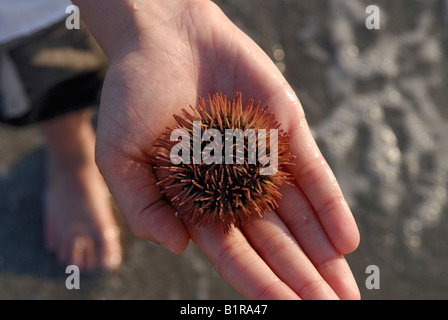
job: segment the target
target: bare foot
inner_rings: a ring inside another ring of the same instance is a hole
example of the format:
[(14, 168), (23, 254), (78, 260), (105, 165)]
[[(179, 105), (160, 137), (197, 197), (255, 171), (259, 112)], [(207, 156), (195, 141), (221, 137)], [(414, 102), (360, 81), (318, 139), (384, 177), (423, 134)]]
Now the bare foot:
[[(114, 217), (106, 185), (94, 161), (94, 145), (95, 137), (92, 129), (80, 123), (74, 126), (66, 125), (72, 123), (75, 118), (68, 118), (61, 123), (51, 124), (44, 127), (43, 131), (48, 143), (48, 166), (45, 205), (45, 239), (48, 250), (55, 252), (60, 262), (65, 265), (75, 264), (82, 270), (90, 271), (96, 269), (114, 269), (120, 265), (122, 254), (118, 227)], [(77, 129), (70, 135), (54, 136), (59, 131)], [(58, 146), (61, 141), (64, 146)]]

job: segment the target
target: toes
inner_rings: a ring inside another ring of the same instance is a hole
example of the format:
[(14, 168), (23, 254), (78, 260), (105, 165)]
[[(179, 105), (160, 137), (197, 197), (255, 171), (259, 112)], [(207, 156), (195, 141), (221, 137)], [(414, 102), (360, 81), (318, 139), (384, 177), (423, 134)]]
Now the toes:
[(120, 241), (120, 230), (118, 226), (110, 226), (103, 232), (102, 243), (102, 247), (101, 264), (103, 268), (110, 269), (114, 269), (118, 268), (121, 263), (122, 259), (122, 251)]
[(89, 272), (98, 269), (105, 269), (110, 270), (118, 268), (122, 261), (122, 251), (120, 239), (120, 231), (117, 226), (113, 226), (106, 229), (101, 236), (93, 238), (93, 236), (84, 234), (67, 235), (60, 241), (55, 241), (55, 236), (47, 233), (47, 247), (52, 249), (56, 253), (59, 263), (64, 266), (75, 265), (81, 270)]
[(91, 237), (84, 235), (78, 235), (68, 239), (67, 239), (61, 243), (60, 247), (56, 249), (56, 253), (58, 257), (58, 261), (65, 266), (72, 265), (76, 265), (80, 270), (85, 271), (92, 271), (97, 268), (98, 264), (98, 258), (97, 260), (95, 241)]
[(95, 241), (90, 237), (83, 237), (83, 247), (81, 248), (83, 251), (80, 255), (82, 259), (79, 266), (81, 270), (90, 271), (96, 270), (98, 263)]

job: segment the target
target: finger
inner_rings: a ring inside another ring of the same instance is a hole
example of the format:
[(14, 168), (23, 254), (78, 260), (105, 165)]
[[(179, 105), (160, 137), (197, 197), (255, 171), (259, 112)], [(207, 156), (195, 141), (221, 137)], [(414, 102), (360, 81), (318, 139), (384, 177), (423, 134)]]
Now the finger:
[(359, 233), (355, 221), (332, 171), (317, 146), (306, 121), (302, 106), (292, 89), (288, 87), (270, 98), (269, 103), (275, 106), (288, 106), (281, 108), (277, 107), (276, 110), (279, 120), (290, 135), (291, 154), (295, 155), (294, 165), (288, 168), (295, 179), (298, 185), (306, 196), (317, 215), (330, 240), (338, 251), (344, 254), (354, 251), (359, 243)]
[(101, 152), (105, 148), (97, 147), (97, 159), (98, 165), (111, 191), (133, 234), (140, 238), (158, 243), (175, 253), (180, 253), (187, 247), (189, 240), (188, 234), (181, 220), (175, 216), (175, 210), (163, 199), (159, 189), (156, 185), (156, 179), (149, 163), (145, 163), (131, 160), (118, 153), (107, 158), (107, 152)]
[(332, 242), (339, 252), (344, 254), (349, 253), (355, 250), (359, 243), (359, 233), (352, 214), (345, 200), (341, 190), (332, 171), (320, 152), (312, 136), (305, 119), (303, 118), (298, 120), (295, 126), (291, 131), (291, 137), (290, 141), (292, 153), (296, 156), (295, 166), (291, 168), (292, 173), (296, 181), (305, 194), (318, 216), (321, 223)]
[(336, 250), (328, 238), (311, 206), (305, 196), (298, 187), (285, 186), (281, 188), (283, 198), (278, 200), (279, 207), (277, 212), (315, 267), (321, 275), (341, 299), (359, 299), (360, 295), (356, 282), (346, 261), (342, 255)]
[(295, 156), (294, 165), (288, 167), (298, 185), (303, 191), (317, 215), (330, 240), (338, 251), (343, 254), (353, 252), (359, 244), (359, 232), (352, 214), (346, 202), (339, 186), (330, 168), (318, 148), (308, 126), (303, 109), (297, 97), (285, 80), (284, 86), (270, 94), (265, 101), (275, 112), (279, 121), (290, 136), (291, 153)]
[(299, 299), (298, 295), (278, 277), (254, 250), (239, 229), (232, 228), (227, 235), (223, 231), (221, 225), (211, 225), (198, 227), (194, 225), (188, 225), (189, 232), (192, 239), (212, 263), (219, 274), (237, 290), (249, 299)]
[(271, 212), (262, 218), (255, 218), (247, 225), (243, 227), (243, 231), (250, 243), (262, 258), (279, 277), (284, 282), (290, 287), (303, 299), (339, 299), (334, 292), (321, 276), (300, 247), (294, 237), (276, 213)]

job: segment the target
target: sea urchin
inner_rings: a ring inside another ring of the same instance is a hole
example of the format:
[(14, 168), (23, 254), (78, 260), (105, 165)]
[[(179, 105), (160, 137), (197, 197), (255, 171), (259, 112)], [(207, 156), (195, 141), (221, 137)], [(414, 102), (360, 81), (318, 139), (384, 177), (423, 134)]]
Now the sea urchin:
[(161, 192), (176, 210), (181, 218), (201, 225), (218, 221), (222, 224), (224, 232), (228, 232), (231, 226), (240, 227), (247, 223), (253, 215), (262, 216), (267, 212), (279, 207), (275, 199), (281, 197), (279, 187), (283, 184), (291, 184), (289, 173), (281, 171), (283, 165), (290, 164), (294, 157), (289, 152), (288, 134), (282, 130), (274, 115), (266, 112), (266, 108), (260, 108), (260, 102), (255, 104), (250, 98), (243, 108), (241, 93), (236, 93), (236, 98), (229, 102), (226, 96), (216, 92), (213, 96), (208, 95), (208, 107), (204, 98), (199, 98), (196, 110), (190, 105), (190, 112), (182, 108), (182, 115), (173, 115), (178, 125), (174, 128), (168, 128), (156, 144), (158, 151), (153, 160), (153, 165)]

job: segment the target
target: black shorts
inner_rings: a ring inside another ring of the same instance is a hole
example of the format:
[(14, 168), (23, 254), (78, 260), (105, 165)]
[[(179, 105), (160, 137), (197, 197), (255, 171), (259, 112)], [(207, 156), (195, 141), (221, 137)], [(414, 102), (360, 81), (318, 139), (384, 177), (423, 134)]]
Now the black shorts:
[(69, 112), (97, 105), (105, 71), (107, 66), (107, 60), (103, 52), (84, 26), (79, 29), (67, 29), (64, 20), (29, 36), (14, 40), (5, 44), (0, 44), (0, 122), (16, 125), (22, 125), (44, 121)]

